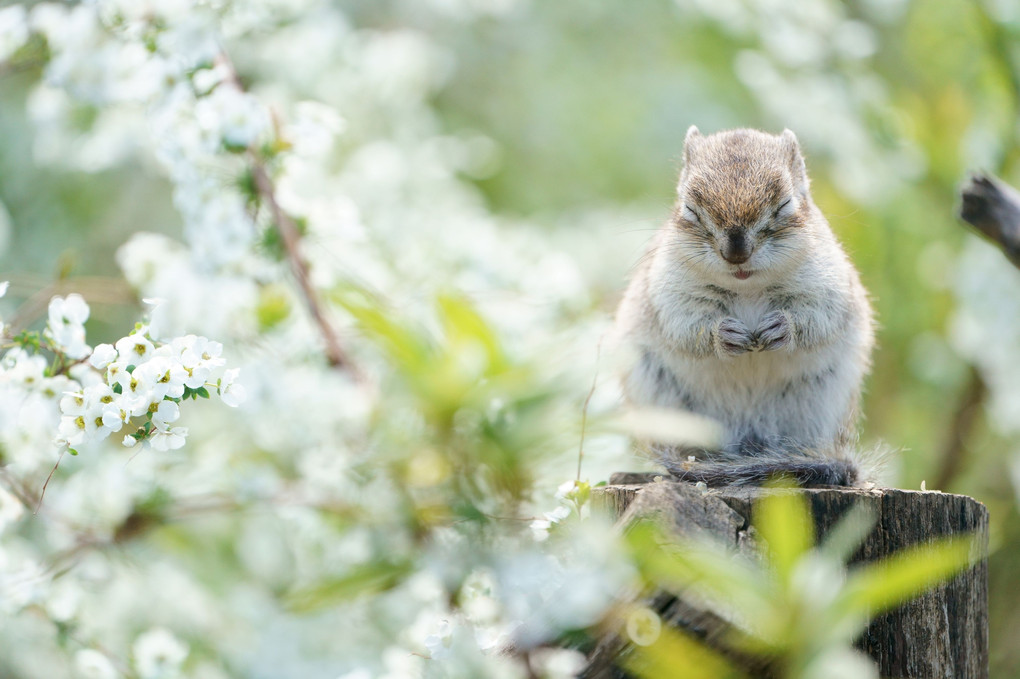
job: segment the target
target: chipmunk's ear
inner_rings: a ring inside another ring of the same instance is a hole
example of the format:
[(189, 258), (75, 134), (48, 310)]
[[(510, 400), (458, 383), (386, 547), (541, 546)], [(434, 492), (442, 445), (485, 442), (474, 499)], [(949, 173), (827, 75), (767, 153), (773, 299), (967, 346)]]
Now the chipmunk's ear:
[(805, 164), (796, 135), (791, 130), (787, 128), (782, 133), (780, 137), (783, 151), (784, 151), (795, 190), (798, 194), (807, 194), (809, 181), (806, 172)]
[(685, 137), (682, 157), (683, 162), (677, 187), (678, 194), (683, 194), (683, 186), (690, 171), (691, 166), (696, 162), (697, 152), (697, 148), (703, 139), (703, 136), (695, 125), (691, 125), (687, 131)]
[(691, 125), (687, 131), (684, 142), (683, 155), (683, 162), (685, 166), (690, 165), (694, 160), (696, 156), (696, 149), (703, 137), (696, 125)]

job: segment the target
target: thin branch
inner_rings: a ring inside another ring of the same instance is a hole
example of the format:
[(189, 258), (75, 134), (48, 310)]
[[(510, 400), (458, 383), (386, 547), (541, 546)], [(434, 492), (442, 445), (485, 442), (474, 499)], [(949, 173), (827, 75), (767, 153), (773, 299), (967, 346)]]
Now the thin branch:
[(331, 366), (343, 369), (351, 369), (351, 363), (340, 343), (337, 333), (326, 317), (317, 293), (311, 284), (308, 264), (300, 251), (300, 235), (297, 227), (292, 218), (282, 210), (276, 199), (273, 184), (263, 165), (254, 152), (250, 152), (252, 163), (252, 173), (257, 191), (269, 207), (276, 227), (279, 232), (291, 268), (310, 313), (324, 341), (327, 360)]
[(20, 292), (32, 290), (28, 298), (5, 324), (13, 330), (24, 329), (40, 318), (45, 315), (50, 299), (55, 295), (65, 295), (75, 291), (80, 294), (91, 304), (128, 304), (136, 302), (137, 298), (123, 279), (98, 276), (89, 276), (61, 279), (54, 281), (23, 274), (0, 274), (0, 280), (8, 280), (11, 284), (9, 295), (16, 295)]
[(583, 404), (580, 438), (577, 465), (577, 472), (576, 481), (580, 483), (581, 477), (582, 462), (584, 453), (583, 447), (585, 440), (589, 406), (597, 385), (598, 375), (602, 344), (602, 338), (600, 338), (597, 347), (595, 372), (591, 387)]
[(33, 513), (37, 515), (42, 504), (48, 485), (59, 466), (60, 462), (61, 462), (66, 451), (66, 449), (60, 452), (58, 459), (49, 473), (42, 487), (39, 495), (38, 502)]
[(1020, 194), (1011, 187), (993, 177), (979, 173), (971, 175), (960, 191), (961, 201), (959, 217), (976, 228), (981, 233), (997, 244), (1014, 266), (1020, 268)]
[[(337, 333), (327, 318), (317, 292), (311, 283), (308, 263), (300, 251), (301, 234), (294, 221), (280, 206), (277, 200), (273, 183), (256, 148), (249, 148), (247, 153), (256, 190), (268, 206), (275, 225), (280, 235), (287, 257), (303, 298), (324, 342), (327, 361), (333, 367), (346, 370), (357, 376), (356, 371), (341, 344)], [(225, 67), (228, 74), (227, 82), (241, 92), (245, 91), (244, 84), (225, 50), (221, 48), (216, 62)]]
[(966, 454), (967, 444), (981, 411), (981, 407), (987, 396), (987, 387), (977, 370), (971, 366), (969, 377), (951, 421), (940, 460), (940, 466), (931, 488), (935, 489), (947, 489), (952, 485), (959, 473)]

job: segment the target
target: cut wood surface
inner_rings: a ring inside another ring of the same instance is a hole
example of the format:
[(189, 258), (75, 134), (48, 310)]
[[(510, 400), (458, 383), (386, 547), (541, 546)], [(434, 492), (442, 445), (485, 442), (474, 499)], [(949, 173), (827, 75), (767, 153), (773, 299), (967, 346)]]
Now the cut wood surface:
[[(983, 560), (969, 570), (896, 609), (875, 619), (856, 644), (877, 662), (882, 677), (953, 678), (981, 679), (988, 676), (987, 608), (987, 563)], [(770, 490), (758, 488), (721, 488), (704, 491), (694, 485), (651, 474), (615, 474), (609, 486), (594, 489), (594, 508), (617, 518), (623, 527), (641, 519), (652, 518), (678, 538), (712, 538), (750, 556), (758, 554), (756, 534), (750, 522), (752, 503)], [(818, 537), (823, 536), (852, 506), (864, 504), (878, 517), (874, 528), (851, 559), (851, 563), (866, 562), (882, 558), (912, 545), (942, 536), (976, 532), (983, 554), (987, 552), (988, 512), (982, 504), (969, 497), (938, 492), (885, 489), (819, 488), (800, 490), (810, 501)], [(650, 605), (669, 623), (719, 650), (728, 624), (713, 612), (669, 593), (659, 592), (649, 596)], [(619, 658), (628, 652), (628, 645), (618, 637), (604, 638), (591, 654), (583, 678), (627, 677), (618, 667)], [(734, 659), (754, 677), (772, 676), (767, 663), (745, 658)]]

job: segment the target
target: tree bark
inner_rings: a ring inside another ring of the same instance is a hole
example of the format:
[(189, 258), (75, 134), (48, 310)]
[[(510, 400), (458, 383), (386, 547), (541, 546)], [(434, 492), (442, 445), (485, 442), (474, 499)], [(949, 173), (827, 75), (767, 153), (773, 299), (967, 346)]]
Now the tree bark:
[[(883, 677), (920, 678), (951, 677), (980, 679), (988, 677), (987, 596), (987, 563), (983, 560), (964, 573), (910, 601), (899, 608), (876, 618), (855, 645), (875, 660)], [(757, 534), (750, 522), (752, 504), (768, 490), (757, 488), (720, 488), (705, 492), (691, 484), (651, 474), (616, 474), (608, 487), (594, 489), (593, 508), (617, 518), (622, 528), (639, 519), (653, 518), (677, 537), (696, 538), (710, 536), (743, 554), (758, 554)], [(974, 532), (987, 552), (988, 512), (982, 504), (966, 496), (943, 493), (886, 489), (818, 488), (802, 490), (810, 502), (818, 538), (823, 538), (845, 512), (859, 503), (870, 507), (877, 518), (875, 527), (851, 559), (850, 564), (880, 559), (909, 546), (941, 536)], [(716, 650), (728, 652), (722, 644), (728, 623), (694, 602), (665, 592), (655, 592), (649, 598), (650, 605), (660, 613), (664, 622), (682, 629)], [(617, 661), (629, 651), (626, 642), (612, 635), (600, 641), (589, 657), (589, 665), (581, 676), (589, 679), (626, 678)], [(754, 677), (774, 676), (768, 662), (730, 655), (733, 662)]]
[(976, 174), (971, 176), (961, 189), (960, 218), (974, 226), (977, 230), (996, 243), (1014, 266), (1020, 267), (1020, 193), (996, 178), (981, 174)]

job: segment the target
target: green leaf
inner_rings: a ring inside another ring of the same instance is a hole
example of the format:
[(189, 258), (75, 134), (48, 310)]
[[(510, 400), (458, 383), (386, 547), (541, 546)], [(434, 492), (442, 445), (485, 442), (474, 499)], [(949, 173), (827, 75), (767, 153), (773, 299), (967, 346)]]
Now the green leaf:
[(203, 386), (195, 390), (194, 392), (196, 395), (206, 399), (210, 398), (210, 395), (207, 389)]
[(770, 558), (781, 583), (788, 583), (796, 563), (814, 545), (814, 529), (812, 515), (808, 501), (804, 494), (793, 489), (789, 486), (773, 486), (773, 490), (762, 497), (754, 506), (754, 526), (768, 545)]
[(122, 385), (119, 383), (115, 383), (112, 388), (112, 391), (117, 394), (122, 394), (123, 390)]
[(846, 512), (834, 526), (827, 531), (823, 542), (818, 550), (827, 557), (836, 562), (846, 563), (874, 528), (877, 518), (876, 512), (871, 506), (858, 502)]
[(332, 606), (357, 597), (390, 590), (402, 581), (412, 570), (412, 563), (406, 561), (396, 562), (380, 561), (366, 564), (356, 567), (343, 576), (329, 579), (309, 587), (294, 590), (286, 597), (285, 602), (289, 610), (302, 613), (309, 612)]
[(484, 348), (490, 368), (495, 372), (499, 372), (507, 365), (496, 334), (485, 319), (464, 298), (448, 295), (443, 295), (438, 298), (438, 302), (445, 334), (452, 345), (477, 344)]
[(68, 448), (68, 452), (73, 456), (77, 456), (80, 452), (73, 448)]
[(291, 307), (289, 298), (284, 287), (276, 285), (268, 285), (261, 288), (259, 292), (255, 313), (259, 327), (263, 330), (268, 330), (278, 325), (288, 318), (291, 312)]
[(631, 652), (624, 656), (624, 666), (627, 672), (643, 679), (734, 679), (747, 676), (734, 668), (720, 655), (686, 636), (667, 627), (663, 627), (655, 641), (647, 645), (634, 644)]
[(381, 303), (363, 291), (355, 289), (343, 289), (334, 291), (332, 299), (351, 314), (358, 324), (360, 330), (394, 360), (404, 371), (419, 372), (425, 367), (431, 364), (435, 351), (420, 335), (392, 320), (383, 312)]
[(839, 616), (845, 618), (870, 618), (894, 608), (967, 568), (983, 555), (983, 550), (973, 534), (938, 540), (904, 549), (878, 562), (860, 567), (851, 572), (838, 600), (833, 605), (833, 611)]
[(732, 551), (714, 543), (675, 539), (664, 535), (659, 527), (649, 522), (642, 522), (629, 529), (626, 538), (637, 566), (645, 578), (667, 589), (676, 590), (691, 587), (720, 606), (740, 610), (743, 616), (758, 627), (776, 618), (776, 607), (773, 603), (772, 586), (759, 566), (740, 557)]

